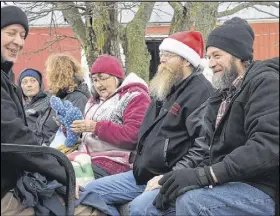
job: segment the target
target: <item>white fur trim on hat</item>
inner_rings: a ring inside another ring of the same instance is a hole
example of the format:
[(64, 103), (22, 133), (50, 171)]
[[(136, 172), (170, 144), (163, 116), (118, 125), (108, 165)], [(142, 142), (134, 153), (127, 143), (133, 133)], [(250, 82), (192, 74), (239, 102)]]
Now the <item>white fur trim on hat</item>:
[(161, 51), (168, 51), (176, 54), (186, 59), (187, 60), (195, 67), (199, 66), (201, 60), (199, 55), (191, 48), (185, 44), (179, 41), (172, 38), (167, 38), (163, 40), (164, 41), (160, 44), (159, 49)]

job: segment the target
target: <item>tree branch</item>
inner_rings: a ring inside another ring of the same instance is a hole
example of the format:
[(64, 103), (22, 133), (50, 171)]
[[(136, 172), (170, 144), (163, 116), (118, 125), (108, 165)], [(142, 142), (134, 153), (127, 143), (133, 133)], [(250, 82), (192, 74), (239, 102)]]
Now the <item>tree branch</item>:
[(269, 15), (274, 17), (278, 18), (280, 17), (276, 15), (266, 11), (260, 9), (255, 6), (253, 6), (251, 7), (258, 11)]
[(57, 36), (56, 39), (47, 41), (43, 44), (41, 46), (39, 49), (37, 49), (34, 51), (23, 52), (21, 55), (27, 55), (34, 54), (38, 53), (47, 49), (56, 43), (60, 43), (60, 41), (65, 40), (63, 39), (70, 38), (76, 40), (77, 40), (76, 38), (67, 36), (65, 35), (61, 35), (63, 36)]
[(231, 9), (220, 12), (218, 14), (217, 18), (220, 18), (226, 16), (232, 15), (236, 13), (241, 10), (252, 7), (257, 5), (272, 6), (278, 8), (279, 8), (279, 4), (278, 4), (274, 2), (244, 2), (246, 3), (242, 3)]
[(85, 45), (87, 41), (86, 34), (86, 28), (85, 24), (84, 24), (80, 14), (78, 8), (76, 8), (73, 2), (55, 2), (57, 3), (53, 3), (56, 7), (59, 6), (59, 8), (68, 8), (68, 10), (61, 10), (61, 11), (69, 24), (72, 26), (73, 33), (74, 33), (83, 46)]
[(179, 11), (183, 10), (183, 5), (181, 3), (177, 2), (169, 1), (171, 2), (168, 2), (171, 7), (173, 8), (175, 14), (175, 11)]
[(149, 20), (151, 16), (151, 12), (152, 13), (155, 2), (142, 2), (139, 7), (139, 8), (136, 13), (134, 18), (133, 19), (133, 20), (137, 20), (141, 22), (142, 23), (144, 24), (142, 25), (146, 25), (146, 24)]

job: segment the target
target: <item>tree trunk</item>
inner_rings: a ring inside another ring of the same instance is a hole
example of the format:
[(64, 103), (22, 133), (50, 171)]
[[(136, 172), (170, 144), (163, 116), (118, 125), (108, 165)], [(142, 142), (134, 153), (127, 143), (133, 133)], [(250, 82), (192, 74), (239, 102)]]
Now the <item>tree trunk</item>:
[(90, 31), (91, 26), (90, 23), (89, 19), (87, 16), (85, 23), (83, 22), (82, 18), (78, 9), (73, 2), (55, 2), (54, 4), (55, 6), (60, 8), (61, 9), (65, 8), (66, 9), (60, 11), (62, 12), (64, 17), (70, 25), (74, 34), (80, 42), (86, 56), (87, 63), (89, 68), (91, 68), (92, 63), (95, 58), (96, 58), (97, 54), (95, 50), (95, 45), (93, 42), (93, 38), (92, 31)]
[(186, 31), (190, 30), (194, 22), (194, 17), (191, 17), (191, 13), (189, 12), (192, 7), (193, 2), (186, 2), (185, 5), (183, 5), (179, 2), (169, 2), (169, 3), (172, 7), (174, 10), (174, 14), (171, 22), (169, 31), (169, 35), (173, 34), (177, 32)]
[(115, 2), (96, 2), (94, 3), (93, 16), (93, 21), (92, 28), (95, 34), (97, 42), (97, 49), (100, 55), (102, 54), (106, 54), (113, 55), (119, 58), (120, 58), (120, 50), (119, 46), (120, 42), (119, 35), (119, 29), (118, 18), (117, 3)]
[(205, 45), (208, 37), (208, 36), (213, 29), (215, 28), (216, 24), (217, 17), (218, 11), (219, 2), (194, 2), (193, 5), (191, 12), (195, 17), (194, 29), (201, 32), (203, 36), (205, 43)]
[[(103, 54), (107, 54), (114, 55), (120, 58), (120, 50), (119, 46), (120, 42), (116, 6), (116, 2), (87, 2), (86, 5), (85, 19), (85, 23), (83, 22), (79, 11), (77, 7), (76, 8), (73, 2), (64, 3), (66, 2), (58, 2), (57, 5), (62, 8), (69, 7), (70, 8), (66, 10), (61, 10), (65, 18), (71, 26), (73, 32), (79, 41), (80, 41), (86, 57), (87, 63), (89, 68), (91, 68), (93, 62), (97, 59), (99, 55)], [(72, 7), (68, 6), (71, 5)]]
[(126, 74), (133, 72), (140, 76), (142, 78), (147, 81), (149, 80), (149, 69), (150, 61), (151, 57), (149, 53), (146, 45), (145, 36), (146, 25), (150, 19), (155, 2), (141, 2), (136, 14), (132, 21), (127, 24), (127, 26), (123, 29), (122, 36), (122, 43), (126, 61), (125, 59)]
[(215, 28), (218, 11), (219, 2), (187, 2), (183, 5), (177, 2), (170, 2), (169, 4), (173, 7), (174, 11), (174, 15), (171, 24), (169, 33), (172, 34), (176, 32), (183, 31), (188, 31), (192, 29), (202, 32), (205, 43), (210, 32)]

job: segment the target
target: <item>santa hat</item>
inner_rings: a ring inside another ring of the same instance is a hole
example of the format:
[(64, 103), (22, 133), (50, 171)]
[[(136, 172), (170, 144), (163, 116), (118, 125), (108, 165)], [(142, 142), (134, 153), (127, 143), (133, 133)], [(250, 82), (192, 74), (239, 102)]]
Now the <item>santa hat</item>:
[(178, 32), (174, 34), (163, 40), (163, 41), (159, 47), (160, 52), (161, 51), (166, 51), (174, 53), (182, 57), (190, 62), (194, 67), (198, 67), (200, 64), (201, 58), (205, 57), (204, 56), (204, 43), (203, 38), (201, 33), (197, 31), (186, 31), (184, 32)]

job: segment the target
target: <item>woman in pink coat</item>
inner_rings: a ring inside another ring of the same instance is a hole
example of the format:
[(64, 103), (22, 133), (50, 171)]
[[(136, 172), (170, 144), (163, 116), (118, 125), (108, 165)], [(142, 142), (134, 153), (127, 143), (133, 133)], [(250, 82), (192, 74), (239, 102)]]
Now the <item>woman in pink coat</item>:
[(91, 69), (92, 95), (85, 108), (84, 120), (73, 121), (72, 130), (76, 132), (82, 132), (82, 145), (85, 151), (91, 155), (95, 179), (108, 175), (116, 174), (121, 172), (125, 172), (131, 169), (134, 157), (134, 153), (137, 143), (138, 131), (143, 120), (146, 111), (150, 103), (150, 99), (146, 82), (133, 73), (131, 73), (125, 78), (123, 67), (120, 62), (116, 57), (108, 55), (102, 55), (94, 62)]

